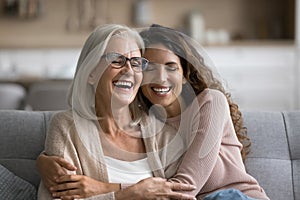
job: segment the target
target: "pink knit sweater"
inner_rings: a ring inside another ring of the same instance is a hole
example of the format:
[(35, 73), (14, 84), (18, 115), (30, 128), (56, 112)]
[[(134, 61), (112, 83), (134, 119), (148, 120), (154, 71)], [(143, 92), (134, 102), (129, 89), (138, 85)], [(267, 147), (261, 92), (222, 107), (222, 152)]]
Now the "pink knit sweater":
[[(215, 90), (207, 89), (197, 96), (197, 102), (193, 102), (181, 115), (167, 120), (168, 124), (176, 128), (183, 135), (193, 133), (194, 139), (184, 155), (181, 159), (177, 172), (173, 175), (173, 169), (172, 165), (166, 168), (165, 176), (171, 181), (189, 183), (195, 185), (197, 189), (189, 193), (197, 196), (197, 199), (201, 199), (209, 193), (222, 189), (231, 188), (236, 188), (249, 196), (258, 199), (269, 199), (256, 180), (246, 172), (240, 152), (242, 146), (237, 137), (231, 120), (228, 102), (226, 98), (221, 92)], [(167, 172), (170, 168), (170, 173)]]

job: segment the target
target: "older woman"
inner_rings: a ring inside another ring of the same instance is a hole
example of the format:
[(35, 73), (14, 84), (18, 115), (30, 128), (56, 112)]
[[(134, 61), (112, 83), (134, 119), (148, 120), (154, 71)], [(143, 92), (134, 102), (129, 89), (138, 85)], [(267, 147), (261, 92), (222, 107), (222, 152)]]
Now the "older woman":
[[(76, 72), (69, 93), (70, 110), (56, 113), (52, 118), (47, 135), (45, 146), (45, 155), (62, 157), (77, 168), (74, 172), (68, 171), (68, 176), (61, 177), (61, 184), (51, 193), (46, 189), (43, 183), (40, 184), (38, 199), (52, 199), (52, 197), (64, 199), (89, 198), (114, 199), (114, 192), (120, 190), (120, 183), (134, 183), (152, 176), (159, 176), (160, 171), (158, 159), (153, 159), (151, 145), (147, 145), (142, 138), (143, 132), (154, 133), (174, 131), (166, 126), (159, 130), (153, 125), (143, 126), (149, 119), (138, 107), (134, 100), (142, 80), (142, 72), (147, 65), (147, 60), (141, 57), (141, 49), (143, 49), (143, 42), (138, 33), (124, 26), (116, 25), (105, 25), (93, 31), (85, 43), (78, 61)], [(166, 185), (173, 189), (179, 188), (189, 190), (194, 188), (185, 184), (172, 184), (163, 179), (149, 179), (149, 182)], [(164, 191), (166, 197), (170, 196), (180, 198), (184, 196), (171, 190)], [(52, 183), (46, 182), (48, 188)], [(184, 195), (192, 200), (189, 195)], [(151, 152), (150, 156), (146, 151)]]

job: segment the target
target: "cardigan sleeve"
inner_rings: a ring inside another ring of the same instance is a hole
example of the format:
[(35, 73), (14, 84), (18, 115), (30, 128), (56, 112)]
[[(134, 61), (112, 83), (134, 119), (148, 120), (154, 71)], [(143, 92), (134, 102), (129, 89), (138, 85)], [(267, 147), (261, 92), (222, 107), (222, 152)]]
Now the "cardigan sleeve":
[[(64, 150), (66, 138), (64, 133), (61, 129), (60, 119), (62, 114), (60, 113), (56, 113), (51, 119), (49, 127), (47, 131), (47, 133), (45, 143), (45, 148), (44, 153), (47, 155), (53, 155), (57, 156), (64, 157)], [(52, 200), (53, 199), (51, 194), (50, 193), (46, 188), (43, 183), (42, 181), (39, 186), (38, 193), (38, 199), (48, 200)]]
[[(54, 155), (62, 157), (77, 167), (76, 174), (82, 174), (84, 175), (80, 161), (79, 156), (77, 152), (74, 136), (76, 133), (75, 127), (72, 119), (72, 115), (68, 112), (62, 112), (54, 115), (51, 120), (47, 134), (46, 138), (45, 147), (45, 153), (48, 155)], [(114, 192), (109, 192), (111, 193), (107, 193), (94, 196), (84, 199), (91, 200), (114, 200), (115, 198)], [(51, 199), (48, 191), (44, 189), (42, 184), (41, 186), (41, 190), (39, 195), (40, 199)], [(46, 196), (48, 198), (42, 198)], [(45, 193), (47, 194), (40, 194)]]
[(173, 182), (179, 182), (191, 184), (196, 186), (196, 189), (188, 193), (195, 196), (198, 194), (208, 179), (216, 163), (226, 122), (230, 117), (229, 108), (226, 97), (218, 91), (210, 92), (204, 96), (198, 96), (198, 108), (189, 109), (194, 113), (190, 116), (193, 116), (191, 127), (186, 127), (186, 131), (192, 131), (195, 136), (189, 147), (183, 157), (182, 161), (174, 175), (169, 180)]
[(65, 132), (63, 129), (63, 127), (61, 119), (61, 113), (56, 113), (51, 119), (47, 133), (45, 143), (45, 154), (50, 155), (54, 155), (63, 157), (64, 155), (64, 150), (65, 146), (66, 138), (67, 137)]

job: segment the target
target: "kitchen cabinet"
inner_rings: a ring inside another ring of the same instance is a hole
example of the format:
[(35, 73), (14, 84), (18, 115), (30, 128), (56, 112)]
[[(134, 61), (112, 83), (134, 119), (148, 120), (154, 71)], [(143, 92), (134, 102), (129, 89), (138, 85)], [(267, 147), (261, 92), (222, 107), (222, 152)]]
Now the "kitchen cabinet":
[(216, 47), (208, 47), (207, 50), (208, 54), (213, 61), (218, 72), (223, 79), (227, 88), (231, 93), (233, 98), (239, 105), (241, 109), (254, 110), (266, 110), (270, 111), (281, 110), (291, 110), (296, 109), (297, 105), (298, 89), (297, 80), (296, 47), (293, 45), (277, 46), (270, 45), (266, 46), (238, 46)]

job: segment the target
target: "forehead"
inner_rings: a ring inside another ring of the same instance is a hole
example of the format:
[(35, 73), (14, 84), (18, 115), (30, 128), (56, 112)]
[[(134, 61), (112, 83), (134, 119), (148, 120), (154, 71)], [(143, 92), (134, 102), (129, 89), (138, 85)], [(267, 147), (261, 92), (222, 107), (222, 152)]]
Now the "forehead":
[(140, 55), (140, 50), (137, 43), (135, 39), (127, 35), (123, 35), (117, 34), (112, 37), (108, 43), (107, 47), (105, 51), (106, 53), (109, 52), (114, 52), (122, 54), (136, 54)]
[(158, 61), (173, 60), (179, 60), (179, 58), (174, 52), (170, 50), (165, 46), (161, 44), (153, 44), (155, 45), (151, 45), (146, 48), (144, 56), (146, 58), (150, 60), (148, 61)]

